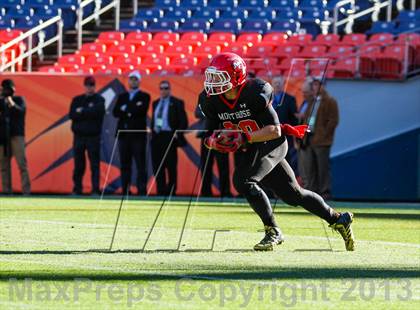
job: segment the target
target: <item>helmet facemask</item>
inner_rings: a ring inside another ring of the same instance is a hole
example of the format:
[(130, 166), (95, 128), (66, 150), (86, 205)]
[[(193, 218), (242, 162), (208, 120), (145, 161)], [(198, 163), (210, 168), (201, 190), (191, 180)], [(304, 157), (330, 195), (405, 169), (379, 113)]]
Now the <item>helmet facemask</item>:
[(228, 91), (233, 88), (233, 84), (231, 82), (230, 74), (226, 71), (218, 70), (214, 67), (208, 67), (205, 71), (205, 78), (204, 87), (207, 95), (217, 95), (222, 94)]

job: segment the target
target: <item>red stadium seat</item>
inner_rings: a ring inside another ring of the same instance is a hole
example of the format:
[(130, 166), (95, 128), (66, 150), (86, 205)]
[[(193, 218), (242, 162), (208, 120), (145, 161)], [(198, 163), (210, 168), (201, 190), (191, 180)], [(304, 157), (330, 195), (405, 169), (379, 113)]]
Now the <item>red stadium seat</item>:
[(364, 45), (360, 47), (356, 54), (359, 56), (360, 62), (359, 72), (361, 76), (362, 77), (366, 78), (370, 78), (375, 76), (374, 65), (375, 62), (377, 57), (381, 54), (381, 49), (380, 45), (374, 45), (370, 44), (368, 45)]
[(307, 63), (311, 72), (323, 72), (327, 70), (332, 63), (333, 62), (328, 59), (309, 59)]
[(201, 71), (202, 73), (210, 64), (211, 57), (203, 57), (201, 58), (197, 58), (197, 66)]
[(141, 64), (141, 58), (137, 56), (133, 55), (131, 55), (127, 57), (120, 56), (114, 60), (114, 65), (131, 65), (135, 66)]
[(96, 74), (113, 75), (119, 75), (123, 73), (120, 67), (110, 66), (105, 68), (97, 70), (96, 73)]
[(128, 73), (136, 69), (137, 70), (139, 65), (127, 64), (114, 64), (110, 67), (115, 68), (119, 68), (117, 69), (121, 70), (122, 74)]
[(139, 68), (150, 70), (151, 74), (152, 73), (157, 70), (164, 69), (169, 65), (170, 61), (169, 57), (163, 56), (164, 55), (159, 55), (156, 57), (148, 57), (143, 60), (141, 65), (139, 65)]
[(273, 77), (283, 75), (283, 70), (270, 68), (268, 70), (264, 69), (258, 70), (255, 71), (255, 74), (260, 77), (272, 78)]
[(279, 45), (281, 46), (277, 46), (269, 55), (271, 57), (277, 57), (281, 60), (286, 58), (290, 58), (297, 57), (300, 51), (300, 47), (298, 46), (293, 46), (283, 45)]
[(265, 34), (263, 37), (262, 42), (271, 42), (275, 44), (283, 44), (287, 43), (287, 36), (285, 33), (279, 32), (273, 32), (271, 33)]
[[(87, 66), (83, 65), (79, 67), (77, 66), (73, 68), (70, 68), (66, 69), (66, 73), (83, 74), (92, 74), (96, 71), (89, 66)], [(99, 69), (98, 67), (97, 69)]]
[(159, 55), (163, 53), (164, 49), (164, 46), (158, 43), (149, 42), (147, 45), (138, 47), (136, 50), (135, 55), (139, 56), (140, 57), (147, 57), (153, 54)]
[(154, 71), (153, 74), (153, 75), (157, 76), (161, 76), (163, 77), (171, 75), (173, 75), (177, 74), (177, 71), (174, 69), (170, 67), (168, 67), (164, 69), (159, 69)]
[(262, 40), (262, 35), (258, 33), (245, 33), (241, 34), (237, 37), (236, 42), (244, 44), (249, 46), (258, 45)]
[(50, 73), (63, 73), (65, 72), (64, 68), (59, 65), (53, 65), (51, 66), (43, 66), (38, 69), (39, 72)]
[(246, 43), (244, 42), (236, 42), (234, 43), (233, 43), (228, 46), (223, 47), (221, 51), (224, 52), (232, 52), (237, 54), (242, 57), (243, 57), (247, 56), (248, 46), (244, 44)]
[(104, 55), (102, 55), (97, 57), (93, 56), (87, 58), (84, 64), (89, 64), (89, 65), (93, 64), (97, 64), (106, 65), (112, 64), (113, 59), (112, 58), (112, 57)]
[(158, 32), (153, 36), (152, 43), (155, 43), (160, 44), (166, 47), (167, 46), (174, 45), (172, 44), (178, 41), (179, 41), (179, 37), (180, 37), (178, 33), (164, 32)]
[(183, 44), (191, 45), (195, 47), (198, 46), (202, 45), (202, 43), (207, 41), (207, 34), (199, 32), (187, 32), (183, 34), (180, 39), (180, 42), (183, 42)]
[(115, 46), (111, 47), (107, 50), (106, 54), (114, 58), (116, 58), (120, 56), (128, 56), (134, 53), (135, 51), (135, 45), (125, 42), (121, 42), (121, 43)]
[(195, 67), (197, 63), (197, 59), (194, 57), (188, 57), (180, 58), (182, 57), (179, 57), (172, 59), (171, 63), (167, 68), (172, 70), (173, 72), (177, 73), (181, 73), (191, 68)]
[(316, 45), (322, 45), (331, 46), (340, 44), (340, 39), (339, 35), (335, 34), (319, 34), (314, 41), (311, 42), (311, 44)]
[(329, 58), (333, 58), (333, 59), (346, 57), (350, 55), (354, 54), (354, 49), (352, 46), (348, 45), (349, 46), (343, 45), (338, 45), (330, 47), (330, 48), (327, 55)]
[(236, 41), (236, 37), (233, 33), (227, 32), (217, 32), (210, 35), (207, 41), (209, 43), (215, 43), (220, 45), (221, 46), (226, 46)]
[(80, 65), (85, 63), (85, 56), (84, 56), (77, 54), (71, 54), (69, 55), (65, 55), (59, 58), (58, 60), (58, 64), (63, 65), (68, 65), (66, 64), (75, 65)]
[(87, 57), (92, 56), (97, 56), (106, 52), (106, 45), (102, 43), (84, 43), (79, 51), (79, 55), (82, 55)]
[(402, 78), (405, 73), (405, 63), (409, 69), (411, 56), (410, 51), (408, 46), (402, 45), (392, 45), (385, 48), (382, 54), (381, 54), (376, 57), (375, 68), (375, 72), (379, 77), (386, 78)]
[(171, 57), (175, 57), (181, 55), (187, 55), (191, 54), (192, 50), (192, 47), (189, 45), (177, 45), (173, 46), (169, 46), (164, 53), (166, 56)]
[(395, 44), (405, 45), (407, 44), (411, 47), (413, 48), (413, 59), (412, 57), (413, 70), (416, 66), (420, 66), (420, 34), (416, 33), (406, 33), (404, 34), (400, 34), (395, 42)]
[(140, 46), (144, 46), (144, 45), (152, 40), (152, 34), (148, 32), (131, 32), (127, 34), (125, 39), (124, 42), (133, 44), (137, 47), (136, 48)]
[(197, 67), (193, 67), (193, 68), (188, 69), (182, 72), (182, 75), (188, 77), (193, 76), (202, 75), (203, 71), (201, 68)]
[(256, 45), (249, 48), (247, 54), (248, 57), (253, 58), (263, 58), (269, 56), (274, 49), (274, 46), (270, 43)]
[(366, 41), (366, 35), (364, 34), (358, 34), (354, 33), (356, 34), (348, 34), (344, 35), (342, 39), (341, 44), (346, 45), (356, 46), (360, 46), (364, 44)]
[(104, 31), (106, 32), (101, 32), (98, 37), (98, 40), (102, 42), (103, 41), (111, 40), (116, 41), (120, 41), (124, 40), (125, 35), (123, 32), (115, 31)]
[(0, 30), (0, 43), (6, 43), (20, 36), (23, 32), (19, 30), (8, 29), (6, 30)]
[(327, 52), (326, 54), (327, 48), (328, 47), (321, 45), (322, 46), (314, 45), (310, 45), (312, 46), (308, 46), (304, 47), (302, 51), (300, 52), (299, 57), (310, 58), (323, 58), (327, 57)]
[(333, 76), (336, 78), (355, 78), (358, 67), (357, 69), (357, 61), (356, 57), (350, 57), (350, 58), (339, 60), (332, 64), (330, 68), (333, 70)]
[(297, 34), (299, 35), (294, 35), (288, 38), (290, 39), (287, 40), (287, 44), (290, 45), (306, 46), (312, 43), (312, 35), (308, 34)]
[(274, 57), (265, 57), (267, 58), (260, 59), (256, 59), (252, 60), (250, 65), (249, 67), (251, 70), (256, 72), (257, 71), (262, 70), (269, 71), (271, 67), (276, 67), (278, 63), (278, 58)]
[(305, 69), (305, 61), (297, 59), (290, 58), (286, 58), (281, 61), (280, 64), (275, 67), (275, 69), (279, 69), (286, 73), (292, 68), (293, 70), (298, 69)]
[(201, 46), (199, 46), (193, 51), (193, 55), (199, 59), (211, 57), (221, 52), (221, 47), (220, 45), (216, 43), (207, 42)]
[(372, 35), (369, 39), (369, 43), (371, 44), (384, 45), (389, 45), (394, 43), (394, 37), (392, 34), (388, 33), (380, 33)]

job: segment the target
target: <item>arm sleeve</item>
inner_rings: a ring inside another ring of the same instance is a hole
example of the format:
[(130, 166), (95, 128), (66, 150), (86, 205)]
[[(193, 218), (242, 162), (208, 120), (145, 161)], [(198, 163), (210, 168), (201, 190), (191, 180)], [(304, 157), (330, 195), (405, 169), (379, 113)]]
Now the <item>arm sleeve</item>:
[(103, 97), (99, 96), (93, 107), (90, 107), (84, 108), (82, 112), (83, 118), (88, 119), (100, 119), (104, 116), (105, 112), (105, 101)]
[(72, 120), (80, 120), (81, 118), (81, 113), (77, 113), (76, 110), (76, 98), (77, 97), (73, 98), (70, 107), (69, 118)]
[(219, 119), (215, 116), (214, 112), (210, 109), (210, 104), (204, 99), (205, 100), (201, 100), (199, 104), (199, 108), (205, 120), (205, 129), (207, 130), (204, 136), (210, 136), (214, 130), (215, 130), (219, 129), (220, 125)]
[(273, 87), (267, 82), (258, 88), (255, 101), (256, 105), (256, 113), (258, 118), (265, 126), (270, 125), (280, 125), (279, 121), (278, 116), (275, 110), (272, 106), (273, 96)]

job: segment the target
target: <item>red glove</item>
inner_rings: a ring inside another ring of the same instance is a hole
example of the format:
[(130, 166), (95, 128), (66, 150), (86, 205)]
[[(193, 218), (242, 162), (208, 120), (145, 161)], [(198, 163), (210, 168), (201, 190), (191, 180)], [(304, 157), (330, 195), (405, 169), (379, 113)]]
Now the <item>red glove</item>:
[(209, 137), (205, 138), (204, 143), (207, 148), (215, 150), (224, 153), (232, 152), (236, 152), (241, 146), (247, 142), (247, 138), (245, 134), (241, 132), (235, 131), (228, 131), (216, 131)]
[(300, 139), (302, 139), (307, 131), (308, 125), (304, 125), (292, 126), (288, 124), (281, 124), (281, 129), (283, 134), (285, 135), (289, 135), (294, 136)]

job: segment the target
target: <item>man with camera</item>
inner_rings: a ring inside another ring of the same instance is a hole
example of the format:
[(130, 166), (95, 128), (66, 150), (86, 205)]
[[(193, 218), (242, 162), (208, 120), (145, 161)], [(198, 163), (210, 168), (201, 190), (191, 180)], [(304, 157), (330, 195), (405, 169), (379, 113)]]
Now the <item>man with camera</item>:
[(26, 105), (23, 97), (19, 96), (15, 96), (15, 84), (11, 79), (6, 79), (1, 82), (0, 109), (0, 161), (2, 181), (2, 190), (4, 194), (12, 194), (12, 184), (11, 161), (12, 157), (14, 157), (18, 165), (20, 171), (22, 187), (22, 194), (29, 195), (31, 190), (30, 185), (30, 180), (27, 166), (27, 162), (25, 152), (25, 123)]

